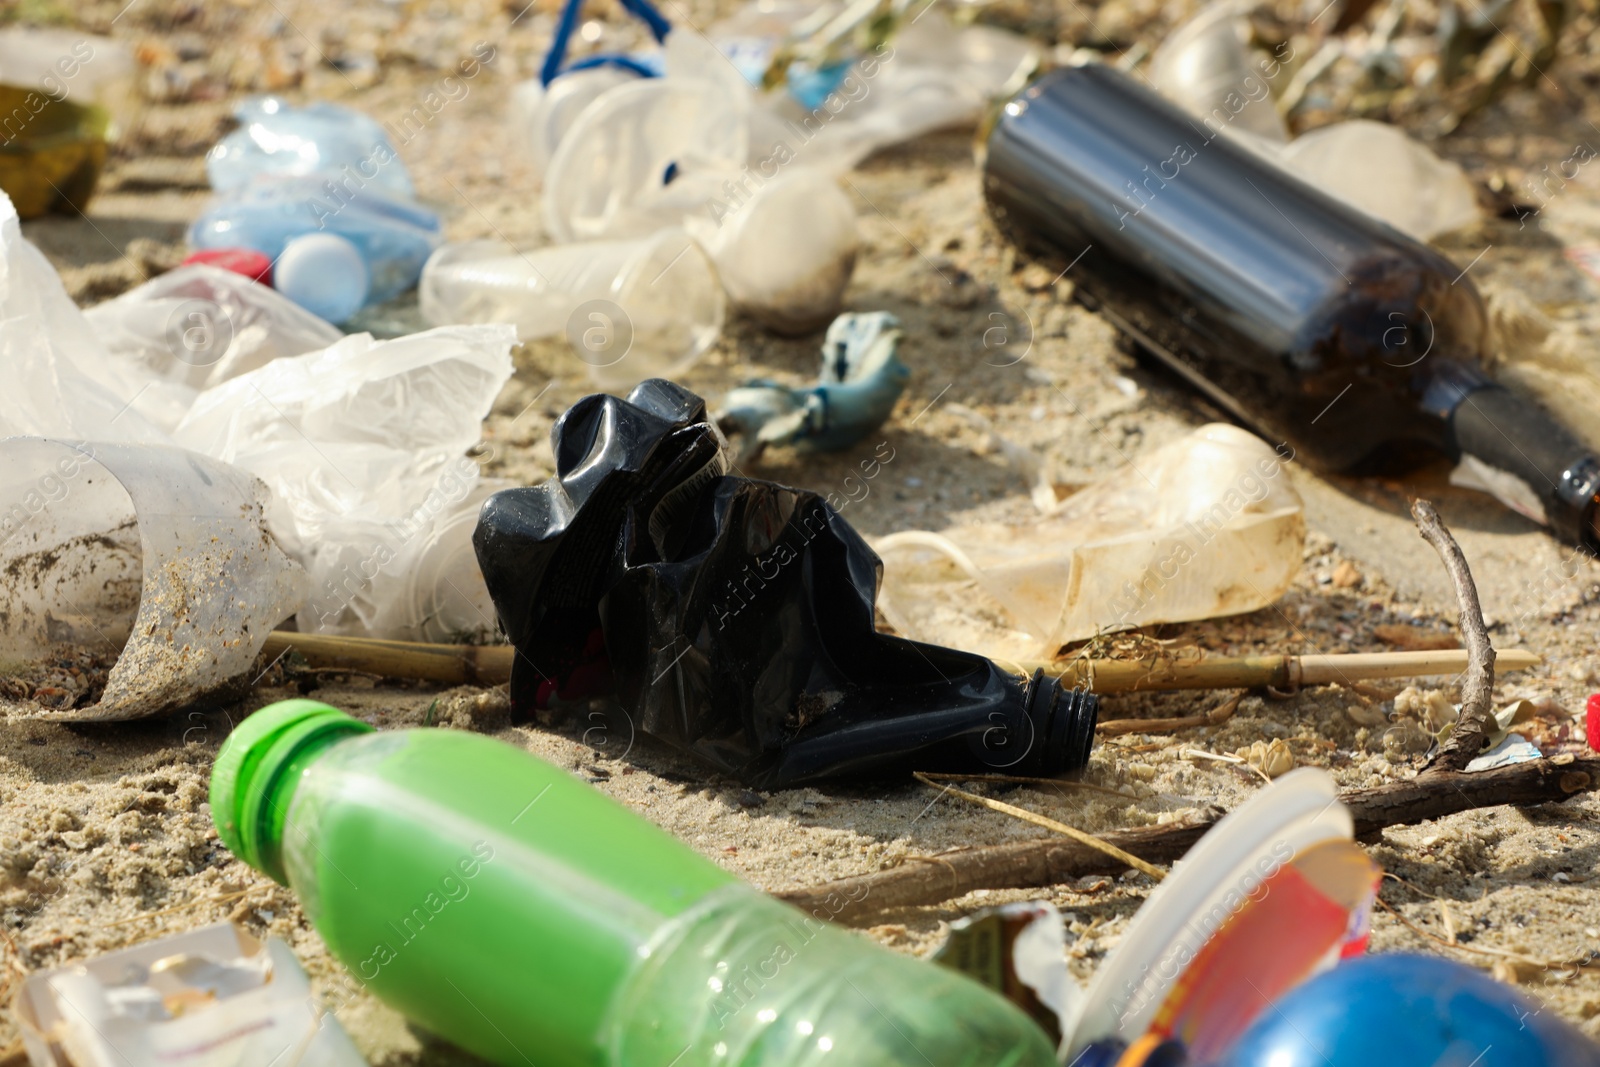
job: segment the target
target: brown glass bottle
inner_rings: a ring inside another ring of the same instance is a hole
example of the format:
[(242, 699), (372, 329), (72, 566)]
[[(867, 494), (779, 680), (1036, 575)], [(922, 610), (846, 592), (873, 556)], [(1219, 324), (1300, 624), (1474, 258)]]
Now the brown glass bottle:
[(1107, 66), (1091, 64), (1048, 72), (1006, 105), (988, 140), (983, 184), (990, 212), (1004, 233), (1026, 248), (1070, 266), (1078, 295), (1236, 417), (1320, 469), (1347, 472), (1414, 461), (1424, 451), (1471, 457), (1510, 477), (1507, 494), (1564, 538), (1594, 547), (1600, 461), (1533, 401), (1490, 382), (1481, 369), (1486, 327), (1482, 301), (1464, 272), (1428, 247), (1314, 188), (1225, 135), (1219, 118), (1195, 119), (1129, 76)]

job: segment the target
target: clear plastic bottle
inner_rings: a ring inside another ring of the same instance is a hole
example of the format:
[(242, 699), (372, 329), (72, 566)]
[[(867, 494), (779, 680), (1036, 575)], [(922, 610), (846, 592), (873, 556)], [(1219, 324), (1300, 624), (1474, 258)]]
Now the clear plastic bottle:
[(625, 388), (652, 376), (673, 377), (692, 365), (720, 334), (727, 300), (708, 254), (682, 230), (666, 229), (643, 239), (584, 242), (518, 253), (505, 243), (489, 240), (443, 246), (430, 258), (423, 272), (419, 294), (422, 315), (432, 325), (499, 322), (517, 325), (522, 341), (567, 333), (594, 381), (604, 388)]
[(582, 782), (510, 745), (463, 732), (418, 729), (382, 733), (326, 705), (298, 699), (273, 705), (248, 717), (224, 745), (212, 774), (211, 807), (222, 841), (245, 861), (294, 889), (330, 950), (379, 997), (428, 1029), (497, 1064), (549, 1067), (734, 1067), (937, 1062), (942, 1067), (1053, 1067), (1051, 1042), (1020, 1010), (959, 974), (889, 952), (828, 924), (826, 909), (808, 916), (753, 889)]

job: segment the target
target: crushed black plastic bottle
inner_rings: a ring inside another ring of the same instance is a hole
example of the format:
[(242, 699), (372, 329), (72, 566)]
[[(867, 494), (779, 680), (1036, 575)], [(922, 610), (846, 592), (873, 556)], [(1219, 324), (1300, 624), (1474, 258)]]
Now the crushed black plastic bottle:
[(485, 502), (474, 538), (479, 563), (506, 633), (518, 650), (510, 685), (514, 718), (524, 721), (549, 703), (610, 696), (636, 728), (755, 788), (782, 788), (829, 778), (886, 776), (916, 769), (1052, 776), (1084, 767), (1092, 745), (1098, 699), (1037, 673), (1025, 682), (980, 656), (880, 634), (874, 628), (874, 605), (882, 565), (862, 537), (814, 492), (729, 474), (725, 440), (708, 419), (702, 398), (670, 382), (650, 379), (625, 399), (596, 394), (579, 401), (557, 421), (552, 434), (557, 473), (543, 486), (500, 491)]

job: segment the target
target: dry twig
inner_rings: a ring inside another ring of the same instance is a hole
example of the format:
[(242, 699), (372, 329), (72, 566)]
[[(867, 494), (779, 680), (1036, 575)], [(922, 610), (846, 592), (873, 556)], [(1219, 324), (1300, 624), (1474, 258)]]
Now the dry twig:
[(1496, 654), (1489, 640), (1475, 584), (1462, 550), (1440, 519), (1431, 501), (1416, 499), (1411, 510), (1420, 535), (1436, 550), (1444, 564), (1454, 586), (1459, 606), (1459, 625), (1468, 653), (1468, 663), (1462, 689), (1462, 703), (1460, 715), (1449, 737), (1426, 768), (1425, 773), (1460, 771), (1481, 751), (1487, 739), (1485, 725), (1491, 717)]

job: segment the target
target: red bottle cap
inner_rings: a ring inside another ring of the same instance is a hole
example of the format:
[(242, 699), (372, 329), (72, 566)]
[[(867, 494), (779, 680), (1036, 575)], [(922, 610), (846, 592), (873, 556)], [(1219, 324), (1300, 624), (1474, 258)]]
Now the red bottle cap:
[(272, 261), (262, 253), (246, 248), (209, 248), (195, 251), (185, 258), (183, 265), (202, 263), (231, 271), (268, 286), (272, 286)]
[(1588, 697), (1586, 708), (1586, 732), (1587, 744), (1592, 751), (1600, 752), (1600, 692)]

